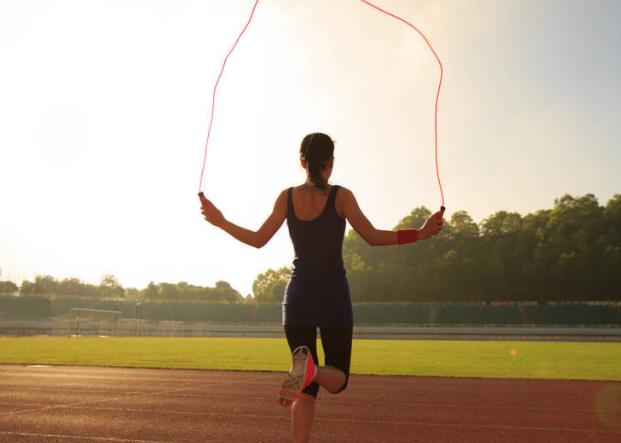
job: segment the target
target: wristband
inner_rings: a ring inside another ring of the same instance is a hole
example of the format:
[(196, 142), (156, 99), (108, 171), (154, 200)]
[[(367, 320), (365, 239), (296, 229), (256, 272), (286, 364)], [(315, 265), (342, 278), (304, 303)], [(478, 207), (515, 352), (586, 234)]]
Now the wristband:
[(417, 230), (415, 229), (409, 228), (411, 229), (399, 229), (397, 230), (398, 238), (398, 244), (415, 243), (418, 239)]

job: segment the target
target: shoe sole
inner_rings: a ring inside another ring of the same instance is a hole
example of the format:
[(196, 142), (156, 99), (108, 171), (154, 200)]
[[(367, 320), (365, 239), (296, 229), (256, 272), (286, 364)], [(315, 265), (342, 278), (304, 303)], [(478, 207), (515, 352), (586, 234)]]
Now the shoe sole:
[(279, 391), (279, 397), (284, 399), (291, 400), (297, 399), (302, 391), (311, 381), (306, 379), (312, 366), (313, 359), (310, 351), (306, 346), (302, 346), (295, 349), (292, 355), (292, 366), (289, 372), (281, 383)]

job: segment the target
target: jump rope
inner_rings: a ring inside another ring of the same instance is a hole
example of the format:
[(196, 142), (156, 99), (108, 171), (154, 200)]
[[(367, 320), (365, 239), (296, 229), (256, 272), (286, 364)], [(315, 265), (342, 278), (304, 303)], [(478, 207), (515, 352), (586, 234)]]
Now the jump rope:
[[(392, 13), (387, 11), (368, 1), (364, 0), (358, 0), (380, 12), (389, 16), (405, 24), (417, 32), (424, 40), (437, 60), (440, 67), (440, 78), (435, 100), (434, 125), (434, 147), (436, 175), (441, 198), (441, 212), (444, 213), (445, 207), (444, 194), (439, 172), (438, 159), (438, 130), (437, 119), (439, 95), (443, 77), (443, 66), (441, 61), (426, 36), (415, 26), (406, 20)], [(216, 101), (217, 89), (229, 57), (235, 49), (241, 38), (250, 24), (252, 20), (259, 1), (255, 0), (248, 20), (236, 39), (233, 45), (227, 54), (223, 62), (218, 76), (213, 89), (210, 116), (207, 135), (205, 144), (203, 161), (202, 166), (198, 190), (201, 201), (205, 198), (202, 188), (204, 174), (210, 137), (213, 123)]]

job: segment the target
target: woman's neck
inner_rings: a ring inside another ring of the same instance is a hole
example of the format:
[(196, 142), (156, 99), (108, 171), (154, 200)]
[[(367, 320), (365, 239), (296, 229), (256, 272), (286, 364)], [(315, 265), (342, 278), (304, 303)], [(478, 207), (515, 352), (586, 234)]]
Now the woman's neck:
[(310, 179), (311, 178), (307, 178), (305, 182), (302, 184), (302, 188), (306, 191), (314, 192), (318, 192), (324, 195), (328, 193), (332, 186), (328, 184), (326, 188), (325, 189), (321, 189), (315, 186)]

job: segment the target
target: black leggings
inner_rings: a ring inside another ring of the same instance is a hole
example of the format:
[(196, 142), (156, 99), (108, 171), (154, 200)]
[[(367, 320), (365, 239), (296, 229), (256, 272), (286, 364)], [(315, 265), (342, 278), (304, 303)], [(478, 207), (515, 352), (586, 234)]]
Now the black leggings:
[[(352, 339), (352, 327), (320, 327), (321, 339), (325, 357), (325, 365), (334, 367), (344, 372), (346, 377), (344, 384), (337, 392), (341, 392), (346, 389), (348, 382), (350, 370)], [(307, 346), (311, 350), (315, 363), (319, 364), (318, 359), (316, 342), (317, 338), (317, 327), (291, 326), (285, 325), (284, 328), (286, 336), (291, 352), (296, 348), (303, 345)], [(302, 392), (316, 397), (320, 386), (315, 382), (306, 387)]]

